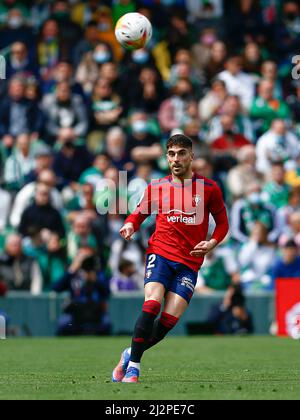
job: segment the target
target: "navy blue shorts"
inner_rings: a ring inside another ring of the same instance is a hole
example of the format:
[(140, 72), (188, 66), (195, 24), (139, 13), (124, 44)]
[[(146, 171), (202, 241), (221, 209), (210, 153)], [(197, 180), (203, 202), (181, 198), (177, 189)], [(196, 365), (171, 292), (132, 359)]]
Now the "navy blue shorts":
[(189, 303), (193, 296), (196, 284), (197, 284), (198, 273), (181, 263), (174, 262), (156, 254), (151, 254), (147, 256), (146, 264), (145, 285), (152, 282), (160, 283), (164, 286), (167, 292), (172, 292), (180, 296)]

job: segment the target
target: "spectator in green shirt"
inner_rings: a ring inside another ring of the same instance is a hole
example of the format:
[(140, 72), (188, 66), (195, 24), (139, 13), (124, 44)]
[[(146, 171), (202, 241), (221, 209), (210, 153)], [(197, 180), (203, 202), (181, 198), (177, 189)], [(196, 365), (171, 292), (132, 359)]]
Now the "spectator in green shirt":
[(286, 173), (283, 162), (272, 162), (271, 178), (270, 182), (266, 183), (263, 189), (263, 195), (262, 193), (263, 198), (266, 202), (270, 203), (278, 209), (287, 206), (289, 199), (290, 189), (289, 185), (285, 181)]
[(258, 95), (255, 99), (250, 111), (250, 115), (256, 122), (256, 128), (258, 134), (262, 134), (268, 131), (271, 127), (273, 121), (277, 119), (290, 120), (291, 118), (291, 113), (290, 109), (286, 103), (279, 99), (276, 99), (274, 95), (275, 89), (275, 84), (270, 80), (262, 80), (259, 85), (258, 91)]

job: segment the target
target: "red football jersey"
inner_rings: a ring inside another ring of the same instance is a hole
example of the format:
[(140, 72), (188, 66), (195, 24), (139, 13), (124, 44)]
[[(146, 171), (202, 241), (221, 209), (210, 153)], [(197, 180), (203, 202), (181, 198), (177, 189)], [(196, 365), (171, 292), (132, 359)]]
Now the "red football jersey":
[(194, 174), (193, 179), (187, 180), (185, 184), (174, 182), (172, 176), (168, 176), (160, 180), (152, 182), (148, 187), (143, 198), (134, 213), (127, 218), (126, 223), (133, 223), (135, 231), (139, 229), (144, 220), (153, 213), (157, 213), (156, 229), (149, 242), (148, 254), (156, 254), (175, 262), (184, 264), (193, 270), (198, 271), (203, 264), (204, 258), (194, 258), (190, 254), (199, 243), (207, 240), (210, 214), (214, 217), (217, 226), (211, 239), (215, 239), (220, 243), (228, 233), (229, 227), (227, 213), (221, 191), (216, 182)]

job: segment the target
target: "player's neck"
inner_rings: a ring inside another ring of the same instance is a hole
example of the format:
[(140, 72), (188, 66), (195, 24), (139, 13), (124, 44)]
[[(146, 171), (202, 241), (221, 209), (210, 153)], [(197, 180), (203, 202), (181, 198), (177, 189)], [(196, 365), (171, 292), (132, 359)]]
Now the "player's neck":
[(172, 172), (172, 178), (173, 182), (178, 183), (184, 183), (185, 180), (189, 180), (193, 179), (194, 174), (193, 173), (192, 168), (191, 170), (186, 173), (186, 174), (181, 177), (175, 176)]

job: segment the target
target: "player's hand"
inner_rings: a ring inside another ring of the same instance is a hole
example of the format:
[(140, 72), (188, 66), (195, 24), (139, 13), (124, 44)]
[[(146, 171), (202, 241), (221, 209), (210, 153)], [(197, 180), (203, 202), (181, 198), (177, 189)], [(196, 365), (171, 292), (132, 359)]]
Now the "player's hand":
[(132, 240), (132, 237), (135, 232), (134, 227), (132, 223), (128, 223), (120, 230), (120, 234), (125, 240), (130, 241)]
[(217, 241), (216, 240), (212, 240), (210, 241), (204, 241), (198, 244), (195, 248), (190, 254), (192, 256), (198, 258), (204, 257), (205, 256), (213, 250), (217, 245)]

